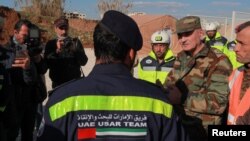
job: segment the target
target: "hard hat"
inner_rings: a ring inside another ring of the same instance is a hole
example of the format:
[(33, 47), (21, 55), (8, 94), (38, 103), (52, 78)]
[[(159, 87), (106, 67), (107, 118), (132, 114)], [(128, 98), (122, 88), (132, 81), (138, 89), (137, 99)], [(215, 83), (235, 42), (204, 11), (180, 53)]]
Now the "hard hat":
[(208, 31), (213, 30), (217, 30), (217, 24), (213, 23), (207, 23), (205, 27), (205, 30)]
[(168, 34), (169, 33), (163, 30), (159, 31), (158, 31), (152, 34), (151, 39), (151, 43), (163, 43), (170, 44), (170, 35)]

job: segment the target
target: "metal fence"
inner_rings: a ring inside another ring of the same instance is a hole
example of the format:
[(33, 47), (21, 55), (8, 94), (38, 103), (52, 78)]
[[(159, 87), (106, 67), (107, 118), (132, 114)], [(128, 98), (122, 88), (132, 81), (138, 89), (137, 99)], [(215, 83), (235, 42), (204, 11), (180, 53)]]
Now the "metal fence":
[(235, 39), (236, 33), (235, 35), (235, 30), (234, 30), (236, 26), (244, 22), (249, 21), (250, 21), (250, 13), (237, 11), (232, 11), (232, 17), (228, 17), (212, 16), (200, 15), (196, 15), (194, 16), (199, 16), (201, 18), (201, 22), (203, 29), (205, 25), (205, 24), (209, 22), (215, 22), (219, 23), (219, 32), (230, 41)]
[(231, 30), (230, 40), (231, 38), (231, 40), (235, 39), (236, 34), (235, 33), (234, 31), (235, 27), (236, 27), (240, 24), (247, 21), (250, 21), (250, 13), (237, 11), (233, 11), (232, 14)]
[(199, 16), (201, 20), (201, 23), (204, 30), (204, 28), (206, 23), (212, 23), (210, 22), (218, 23), (219, 27), (218, 28), (219, 31), (224, 37), (229, 38), (231, 34), (231, 28), (229, 28), (231, 23), (231, 19), (230, 17), (226, 17), (212, 16), (201, 15), (197, 15), (195, 16)]

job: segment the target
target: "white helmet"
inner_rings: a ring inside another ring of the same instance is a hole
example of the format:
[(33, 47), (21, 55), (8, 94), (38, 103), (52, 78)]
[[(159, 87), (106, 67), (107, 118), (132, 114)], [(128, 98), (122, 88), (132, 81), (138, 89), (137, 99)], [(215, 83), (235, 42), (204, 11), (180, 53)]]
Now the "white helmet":
[(205, 27), (205, 29), (206, 31), (217, 30), (217, 24), (213, 23), (207, 23)]
[(151, 43), (165, 43), (170, 44), (170, 35), (166, 32), (168, 31), (160, 30), (162, 31), (158, 31), (152, 34), (151, 39)]

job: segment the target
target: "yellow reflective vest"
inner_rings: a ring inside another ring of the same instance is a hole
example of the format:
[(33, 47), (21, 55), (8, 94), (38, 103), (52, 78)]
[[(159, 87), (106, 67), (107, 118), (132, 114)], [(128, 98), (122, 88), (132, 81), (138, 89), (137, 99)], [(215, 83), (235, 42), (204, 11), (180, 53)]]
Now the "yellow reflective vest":
[(236, 55), (232, 48), (233, 44), (234, 46), (236, 45), (236, 41), (233, 41), (228, 43), (226, 38), (225, 38), (218, 32), (217, 31), (214, 39), (210, 39), (206, 36), (205, 42), (209, 44), (210, 46), (219, 50), (226, 55), (229, 59), (233, 67), (233, 69), (235, 69), (241, 66), (242, 66), (242, 64), (238, 62), (237, 63), (236, 56)]
[(158, 83), (157, 81), (161, 82), (162, 85), (165, 81), (169, 72), (170, 72), (173, 67), (173, 66), (175, 59), (175, 58), (172, 51), (169, 49), (166, 54), (164, 58), (164, 61), (161, 63), (158, 62), (156, 57), (153, 51), (150, 52), (149, 55), (141, 60), (138, 66), (138, 78), (144, 80), (154, 83)]
[(212, 47), (217, 49), (224, 53), (226, 56), (227, 54), (225, 53), (229, 52), (226, 50), (228, 50), (226, 44), (227, 46), (227, 39), (225, 37), (221, 36), (222, 35), (218, 32), (216, 32), (216, 34), (214, 38), (212, 39), (211, 39), (207, 36), (206, 35), (205, 42), (206, 43), (207, 43)]
[(241, 63), (237, 61), (236, 56), (236, 52), (235, 54), (234, 48), (236, 45), (237, 41), (235, 40), (232, 41), (227, 44), (228, 52), (226, 54), (228, 57), (233, 67), (233, 69), (235, 69), (243, 65), (242, 63), (241, 65)]

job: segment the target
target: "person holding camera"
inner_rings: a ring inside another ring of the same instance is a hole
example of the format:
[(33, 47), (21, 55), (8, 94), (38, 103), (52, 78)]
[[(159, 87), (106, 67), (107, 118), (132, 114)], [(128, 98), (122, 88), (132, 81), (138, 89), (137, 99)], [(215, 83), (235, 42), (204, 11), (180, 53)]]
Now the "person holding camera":
[[(0, 140), (2, 141), (6, 141), (5, 131), (3, 125), (4, 121), (3, 123), (3, 112), (4, 112), (6, 107), (6, 103), (8, 100), (9, 95), (5, 92), (6, 86), (6, 70), (3, 63), (2, 62), (6, 57), (6, 49), (4, 48), (0, 45)], [(1, 40), (3, 28), (4, 22), (4, 17), (0, 16), (0, 40)]]
[[(4, 99), (5, 101), (5, 95), (2, 90), (3, 88), (4, 83), (3, 82), (5, 77), (4, 73), (5, 75), (5, 69), (3, 63), (2, 64), (1, 60), (5, 60), (3, 59), (7, 57), (4, 56), (6, 56), (6, 52), (4, 48), (0, 45), (0, 123), (1, 125), (1, 114), (3, 110), (4, 112), (5, 107), (4, 102), (5, 104)], [(4, 20), (4, 19), (1, 15), (0, 18), (0, 36), (1, 38), (3, 28)]]
[(81, 71), (81, 66), (83, 66), (87, 63), (88, 59), (86, 55), (82, 45), (79, 39), (68, 36), (68, 32), (69, 26), (68, 20), (64, 17), (60, 17), (54, 21), (55, 31), (57, 35), (56, 39), (49, 40), (46, 45), (45, 50), (44, 57), (47, 63), (47, 66), (50, 71), (49, 76), (52, 81), (52, 88), (54, 88), (64, 83), (74, 79), (79, 78), (81, 77), (81, 73), (84, 74)]
[(33, 133), (34, 129), (36, 112), (38, 103), (36, 100), (35, 88), (39, 73), (42, 73), (42, 69), (44, 65), (43, 60), (39, 53), (35, 54), (29, 51), (32, 48), (36, 48), (28, 45), (29, 43), (30, 29), (33, 24), (27, 20), (21, 19), (15, 24), (14, 29), (14, 33), (13, 37), (11, 37), (9, 42), (4, 46), (8, 51), (7, 53), (8, 57), (2, 61), (4, 66), (8, 73), (8, 77), (6, 79), (10, 80), (8, 87), (7, 93), (10, 97), (8, 102), (5, 108), (3, 117), (4, 123), (4, 130), (6, 131), (7, 141), (15, 141), (17, 137), (20, 129), (21, 133), (21, 141), (33, 141)]

